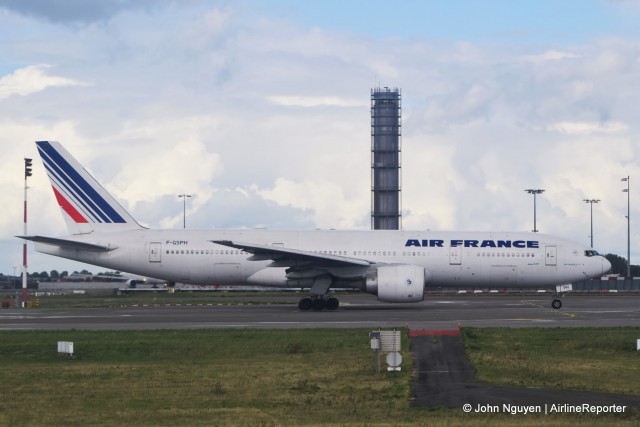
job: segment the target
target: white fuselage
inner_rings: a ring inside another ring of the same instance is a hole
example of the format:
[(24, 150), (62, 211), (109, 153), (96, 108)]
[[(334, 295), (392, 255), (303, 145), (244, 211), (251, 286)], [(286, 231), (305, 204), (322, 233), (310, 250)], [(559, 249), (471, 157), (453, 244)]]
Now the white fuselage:
[[(160, 230), (137, 229), (124, 231), (104, 232), (73, 236), (73, 240), (110, 246), (113, 250), (107, 252), (85, 251), (39, 243), (36, 247), (38, 251), (112, 269), (175, 282), (202, 285), (233, 285), (296, 286), (295, 282), (285, 280), (285, 268), (274, 267), (271, 260), (250, 260), (250, 253), (211, 242), (225, 240), (292, 249), (383, 264), (416, 265), (425, 268), (425, 286), (535, 287), (570, 283), (600, 275), (608, 271), (610, 265), (603, 256), (593, 255), (583, 245), (543, 234), (518, 232), (344, 231), (296, 231), (274, 230)], [(336, 269), (336, 277), (349, 277), (348, 268)], [(359, 287), (356, 283), (347, 286)]]

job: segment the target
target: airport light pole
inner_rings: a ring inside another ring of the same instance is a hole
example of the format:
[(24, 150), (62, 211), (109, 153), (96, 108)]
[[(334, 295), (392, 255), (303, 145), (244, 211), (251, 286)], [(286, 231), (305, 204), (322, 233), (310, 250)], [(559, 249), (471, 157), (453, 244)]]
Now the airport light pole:
[(591, 217), (590, 225), (591, 223), (590, 232), (590, 240), (591, 248), (593, 248), (593, 205), (594, 203), (598, 203), (601, 201), (598, 199), (583, 199), (583, 201), (589, 204), (590, 204), (590, 214), (591, 212), (590, 219)]
[(536, 195), (541, 194), (546, 190), (542, 189), (526, 189), (523, 191), (525, 191), (530, 194), (533, 194), (534, 198), (534, 227), (532, 231), (534, 232), (538, 232), (536, 224)]
[(193, 196), (190, 194), (182, 194), (177, 196), (180, 198), (183, 198), (183, 228), (186, 228), (186, 200), (187, 198), (191, 198)]
[[(27, 236), (27, 189), (28, 191), (27, 178), (32, 176), (32, 158), (24, 158), (25, 165), (24, 182), (24, 216), (23, 214), (24, 222), (23, 230), (24, 232), (23, 236)], [(21, 301), (23, 307), (27, 307), (27, 244), (26, 239), (23, 244), (23, 264), (22, 287)]]
[(627, 277), (631, 277), (630, 268), (631, 265), (630, 260), (630, 189), (630, 178), (628, 175), (620, 180), (627, 183), (627, 188), (622, 190), (622, 191), (627, 193), (627, 216), (626, 214), (627, 222)]

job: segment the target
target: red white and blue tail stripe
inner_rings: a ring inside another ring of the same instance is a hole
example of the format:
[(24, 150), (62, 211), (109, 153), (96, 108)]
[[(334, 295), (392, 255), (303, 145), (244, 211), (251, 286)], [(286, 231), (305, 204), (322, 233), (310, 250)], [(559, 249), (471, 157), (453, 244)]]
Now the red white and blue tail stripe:
[(113, 231), (141, 227), (128, 213), (64, 148), (60, 143), (52, 141), (37, 141), (36, 144), (49, 178), (57, 201), (62, 210), (71, 234), (81, 234), (93, 231)]

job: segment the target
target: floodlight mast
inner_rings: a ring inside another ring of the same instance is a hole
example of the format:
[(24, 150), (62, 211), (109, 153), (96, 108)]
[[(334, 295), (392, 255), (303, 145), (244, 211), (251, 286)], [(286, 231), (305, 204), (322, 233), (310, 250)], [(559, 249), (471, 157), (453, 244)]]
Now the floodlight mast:
[(179, 198), (183, 198), (183, 229), (186, 229), (186, 198), (190, 198), (193, 196), (190, 194), (182, 194), (178, 195)]
[(590, 247), (593, 248), (593, 205), (594, 203), (598, 203), (601, 201), (598, 199), (583, 199), (583, 201), (589, 204), (590, 204), (590, 219), (591, 217), (590, 224)]
[(536, 198), (537, 194), (541, 194), (546, 190), (542, 189), (527, 189), (523, 190), (530, 194), (533, 194), (534, 198), (534, 226), (532, 231), (534, 232), (538, 232), (537, 228), (536, 219)]
[(630, 268), (631, 265), (630, 260), (630, 176), (626, 176), (620, 180), (627, 183), (627, 188), (622, 190), (622, 191), (627, 193), (627, 213), (626, 217), (627, 221), (627, 277), (631, 277)]

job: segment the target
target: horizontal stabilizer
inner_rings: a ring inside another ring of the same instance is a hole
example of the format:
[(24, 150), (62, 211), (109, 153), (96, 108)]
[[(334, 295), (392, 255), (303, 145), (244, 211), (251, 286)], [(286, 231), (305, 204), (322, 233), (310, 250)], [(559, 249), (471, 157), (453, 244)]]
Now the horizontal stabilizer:
[(25, 240), (66, 248), (97, 252), (107, 252), (116, 249), (116, 247), (102, 245), (78, 241), (72, 240), (40, 236), (15, 236)]

